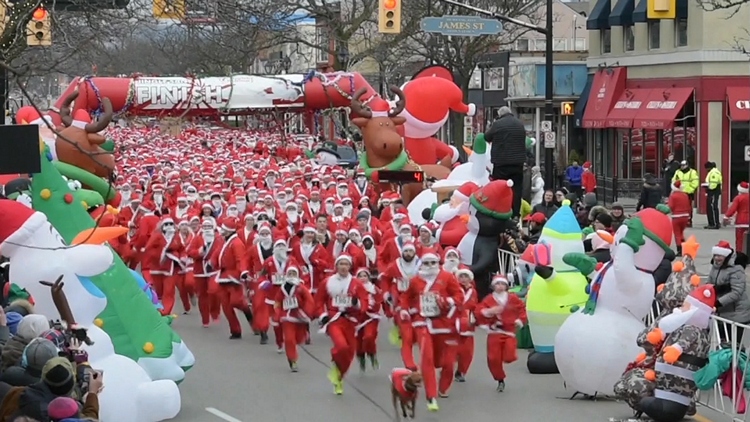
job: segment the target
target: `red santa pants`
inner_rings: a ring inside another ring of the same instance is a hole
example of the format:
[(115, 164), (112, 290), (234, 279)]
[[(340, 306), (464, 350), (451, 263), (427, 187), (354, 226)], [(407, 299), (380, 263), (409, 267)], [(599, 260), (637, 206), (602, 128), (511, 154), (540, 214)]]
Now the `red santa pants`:
[[(270, 320), (270, 324), (273, 328), (275, 342), (276, 346), (280, 349), (284, 347), (284, 333), (282, 328), (280, 324)], [(274, 305), (265, 304), (269, 314), (273, 314), (275, 311)]]
[(459, 337), (457, 351), (457, 372), (463, 375), (467, 374), (473, 360), (474, 352), (474, 336), (463, 336), (463, 335)]
[(401, 348), (400, 353), (405, 367), (413, 370), (417, 368), (414, 357), (413, 348), (415, 341), (415, 333), (411, 321), (399, 321), (397, 324), (401, 339)]
[(171, 315), (172, 313), (175, 302), (175, 289), (179, 275), (167, 275), (151, 273), (154, 289), (162, 304), (163, 308), (161, 311), (162, 315)]
[[(457, 341), (457, 335), (451, 334), (429, 334), (427, 327), (417, 327), (414, 329), (420, 348), (420, 362), (425, 388), (425, 393), (427, 400), (437, 398), (439, 390), (442, 393), (447, 394), (452, 384), (454, 376), (453, 372), (456, 358)], [(441, 370), (438, 382), (436, 371)]]
[(221, 302), (221, 306), (224, 314), (228, 321), (231, 334), (242, 334), (241, 326), (236, 314), (235, 310), (239, 310), (243, 312), (249, 312), (250, 309), (245, 296), (244, 288), (241, 284), (231, 283), (219, 283), (218, 295)]
[(219, 319), (221, 310), (221, 304), (218, 295), (218, 285), (215, 280), (215, 276), (194, 276), (195, 290), (198, 297), (198, 306), (201, 316), (203, 325), (208, 325), (210, 322), (210, 318), (217, 320)]
[(358, 356), (371, 355), (373, 356), (377, 354), (377, 345), (378, 327), (379, 319), (371, 319), (356, 332), (356, 353)]
[(501, 381), (505, 379), (506, 375), (504, 371), (504, 363), (513, 363), (517, 358), (517, 341), (515, 337), (504, 334), (491, 334), (487, 338), (487, 363), (494, 380)]
[(179, 274), (177, 280), (177, 288), (179, 292), (180, 298), (185, 312), (189, 312), (191, 310), (191, 306), (190, 297), (195, 294), (195, 284), (194, 275), (192, 271), (187, 271), (189, 272)]
[(736, 228), (735, 231), (735, 250), (738, 252), (745, 252), (743, 248), (744, 248), (745, 237), (748, 230), (748, 228), (744, 227), (746, 228)]
[(307, 332), (307, 323), (301, 323), (285, 321), (280, 323), (281, 330), (283, 333), (284, 347), (288, 361), (297, 362), (299, 357), (297, 347), (305, 341)]
[(340, 317), (326, 326), (326, 332), (333, 344), (333, 346), (330, 351), (332, 360), (341, 373), (342, 378), (347, 372), (355, 356), (356, 348), (356, 344), (355, 323), (344, 318), (344, 317)]
[(252, 284), (254, 292), (251, 299), (253, 311), (254, 312), (252, 326), (253, 331), (258, 332), (267, 332), (270, 326), (270, 318), (271, 314), (268, 306), (265, 302), (266, 296), (264, 291), (260, 289), (258, 282)]
[(678, 217), (672, 219), (672, 226), (676, 245), (681, 248), (682, 243), (685, 241), (684, 232), (689, 222), (689, 217)]

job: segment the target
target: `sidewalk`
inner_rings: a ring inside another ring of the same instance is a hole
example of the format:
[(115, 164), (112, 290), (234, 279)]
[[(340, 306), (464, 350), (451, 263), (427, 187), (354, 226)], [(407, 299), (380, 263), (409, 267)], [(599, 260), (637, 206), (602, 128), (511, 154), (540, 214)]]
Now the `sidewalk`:
[(700, 245), (700, 247), (696, 261), (696, 268), (699, 274), (703, 276), (707, 275), (710, 269), (710, 262), (712, 257), (711, 250), (719, 241), (724, 240), (728, 242), (734, 246), (734, 226), (723, 227), (718, 230), (707, 230), (702, 228), (707, 225), (707, 219), (706, 215), (700, 214), (695, 214), (693, 223), (694, 227), (686, 229), (685, 237), (688, 238), (693, 234)]

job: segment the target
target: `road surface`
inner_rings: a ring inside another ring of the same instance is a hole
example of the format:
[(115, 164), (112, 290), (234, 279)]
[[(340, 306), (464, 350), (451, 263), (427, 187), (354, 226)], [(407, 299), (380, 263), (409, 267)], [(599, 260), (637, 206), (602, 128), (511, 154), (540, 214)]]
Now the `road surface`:
[[(277, 354), (275, 344), (261, 346), (246, 326), (244, 339), (229, 341), (226, 322), (203, 329), (197, 313), (177, 318), (173, 325), (195, 354), (197, 362), (181, 386), (183, 403), (181, 414), (174, 420), (181, 422), (248, 422), (253, 421), (296, 422), (302, 421), (319, 422), (333, 421), (382, 422), (393, 420), (388, 375), (391, 368), (402, 366), (398, 350), (387, 342), (388, 322), (382, 322), (379, 343), (380, 370), (361, 374), (355, 363), (347, 377), (344, 396), (334, 396), (326, 375), (329, 362), (329, 340), (322, 334), (313, 334), (313, 344), (300, 351), (300, 373), (290, 373), (284, 354)], [(475, 359), (465, 383), (454, 383), (448, 399), (439, 399), (440, 411), (433, 414), (426, 412), (422, 390), (417, 409), (417, 421), (448, 421), (495, 422), (499, 420), (521, 422), (552, 420), (556, 422), (606, 422), (611, 418), (627, 420), (632, 414), (627, 405), (611, 400), (567, 400), (574, 392), (566, 391), (560, 375), (531, 375), (525, 370), (526, 351), (519, 351), (519, 361), (508, 366), (505, 392), (497, 394), (485, 362), (485, 333), (477, 332)], [(729, 229), (710, 231), (697, 229), (693, 230), (702, 246), (698, 261), (700, 272), (707, 275), (711, 249), (720, 239), (733, 240), (733, 231)], [(699, 408), (698, 422), (729, 420), (706, 408)], [(703, 226), (699, 219), (695, 226)]]

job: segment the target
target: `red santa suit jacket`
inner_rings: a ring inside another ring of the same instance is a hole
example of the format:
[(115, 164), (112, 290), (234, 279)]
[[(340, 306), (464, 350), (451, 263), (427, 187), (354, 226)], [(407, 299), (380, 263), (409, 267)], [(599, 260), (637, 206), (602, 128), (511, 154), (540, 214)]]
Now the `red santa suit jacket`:
[(350, 256), (352, 259), (351, 271), (353, 274), (356, 269), (365, 267), (366, 263), (365, 257), (363, 249), (350, 240), (347, 240), (340, 250), (336, 246), (341, 244), (337, 241), (330, 242), (328, 249), (329, 254), (334, 259), (342, 254)]
[(750, 207), (750, 193), (741, 193), (735, 197), (726, 213), (726, 217), (730, 218), (736, 215), (735, 223), (735, 227), (742, 228), (748, 227), (748, 223), (750, 223), (750, 218), (748, 215), (748, 211)]
[(310, 323), (315, 311), (315, 304), (313, 296), (304, 284), (294, 285), (285, 284), (279, 288), (274, 298), (274, 303), (275, 315), (274, 320), (278, 322)]
[(671, 211), (671, 218), (677, 218), (684, 217), (686, 218), (691, 216), (692, 210), (692, 205), (690, 199), (686, 193), (681, 191), (672, 191), (668, 199), (668, 205)]
[[(521, 299), (514, 293), (506, 292), (505, 299), (498, 299), (496, 294), (491, 294), (487, 296), (479, 303), (475, 309), (475, 316), (477, 320), (477, 325), (488, 330), (489, 334), (503, 334), (514, 338), (517, 327), (527, 323), (527, 317), (525, 305)], [(498, 315), (485, 315), (483, 311), (497, 306), (502, 306), (504, 310)]]
[(240, 284), (242, 275), (249, 273), (245, 252), (244, 244), (235, 233), (228, 238), (221, 247), (214, 250), (210, 260), (211, 264), (214, 269), (218, 270), (217, 283), (231, 283)]
[(143, 254), (144, 261), (150, 264), (149, 269), (152, 274), (171, 276), (176, 274), (184, 265), (182, 259), (185, 249), (177, 232), (169, 239), (162, 233), (154, 233), (150, 238)]
[(342, 278), (338, 274), (334, 274), (325, 280), (320, 286), (315, 296), (316, 312), (316, 316), (320, 318), (327, 316), (329, 319), (327, 324), (323, 327), (325, 331), (329, 325), (340, 320), (346, 320), (353, 324), (357, 324), (362, 307), (366, 307), (368, 300), (368, 294), (362, 282), (356, 278), (350, 275)]
[(216, 274), (217, 268), (213, 267), (211, 272), (208, 271), (211, 257), (216, 251), (220, 251), (225, 241), (223, 237), (217, 234), (215, 235), (214, 239), (211, 243), (207, 243), (202, 233), (201, 233), (194, 236), (187, 249), (187, 254), (193, 261), (193, 269), (195, 277), (208, 277)]
[(333, 267), (333, 259), (329, 253), (320, 243), (316, 242), (309, 244), (304, 244), (301, 242), (295, 242), (291, 255), (295, 261), (302, 265), (301, 271), (306, 274), (309, 281), (307, 287), (312, 293), (316, 292), (319, 284), (323, 281), (326, 276), (326, 272)]
[(441, 270), (434, 280), (428, 280), (419, 276), (413, 277), (406, 292), (402, 293), (399, 298), (400, 314), (413, 310), (412, 321), (412, 327), (425, 327), (430, 334), (448, 334), (455, 331), (455, 318), (460, 314), (463, 298), (463, 291), (454, 276), (450, 273)]
[(462, 336), (472, 336), (475, 328), (475, 318), (474, 313), (478, 303), (478, 297), (474, 283), (472, 283), (468, 288), (461, 286), (464, 293), (462, 311), (456, 323), (457, 332)]

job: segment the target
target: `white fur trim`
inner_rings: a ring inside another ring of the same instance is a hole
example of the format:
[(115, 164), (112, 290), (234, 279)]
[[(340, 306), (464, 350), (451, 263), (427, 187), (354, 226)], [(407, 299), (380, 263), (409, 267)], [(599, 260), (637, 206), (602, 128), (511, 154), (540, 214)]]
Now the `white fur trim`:
[(472, 280), (474, 279), (474, 275), (472, 271), (469, 269), (465, 268), (461, 268), (461, 269), (456, 270), (456, 276), (463, 274), (468, 275)]
[(703, 296), (707, 298), (710, 298), (711, 296), (711, 292), (708, 290), (704, 290), (703, 292)]
[(508, 187), (513, 187), (514, 184), (512, 180), (507, 180), (506, 183)]
[(503, 277), (494, 277), (491, 282), (491, 286), (493, 286), (498, 283), (503, 283), (507, 286), (511, 285), (510, 284), (509, 280), (507, 278)]
[(466, 115), (471, 117), (476, 115), (477, 108), (475, 104), (471, 103), (470, 103), (466, 106), (468, 106), (468, 111)]
[(402, 247), (402, 251), (409, 250), (416, 251), (416, 249), (415, 245), (410, 243), (411, 244), (407, 244)]
[(282, 244), (286, 245), (286, 240), (282, 239), (277, 239), (279, 240), (274, 241), (273, 245)]
[(450, 146), (450, 147), (452, 151), (452, 157), (451, 162), (452, 164), (458, 161), (459, 157), (459, 152), (457, 148), (453, 146)]
[(399, 114), (408, 121), (404, 124), (404, 132), (406, 137), (415, 138), (424, 138), (433, 136), (446, 122), (449, 116), (449, 112), (447, 110), (444, 118), (437, 122), (422, 122), (408, 112), (406, 108)]
[(420, 258), (421, 261), (425, 261), (429, 259), (433, 259), (437, 261), (439, 261), (440, 260), (438, 256), (436, 254), (432, 253), (427, 253), (423, 255)]
[(84, 129), (85, 127), (88, 123), (82, 121), (74, 120), (71, 125), (73, 127), (79, 128), (80, 129)]
[(674, 191), (681, 191), (682, 189), (680, 185), (680, 187), (676, 186), (673, 182), (673, 184), (671, 184), (671, 190)]
[(340, 256), (336, 258), (335, 263), (336, 266), (341, 260), (345, 260), (351, 264), (353, 262), (351, 257), (347, 255), (340, 255)]
[(718, 255), (726, 257), (730, 255), (733, 251), (731, 249), (714, 246), (712, 249), (712, 255)]
[(225, 225), (222, 224), (220, 227), (221, 229), (222, 230), (230, 232), (233, 232), (237, 230), (230, 228)]
[(741, 185), (738, 184), (737, 187), (738, 192), (741, 193), (748, 193), (749, 190), (745, 188), (742, 188)]
[(305, 227), (304, 229), (303, 227), (303, 232), (309, 232), (316, 233), (316, 229), (311, 227)]
[[(12, 257), (13, 253), (24, 246), (18, 246), (27, 244), (28, 242), (35, 234), (48, 221), (45, 215), (40, 212), (34, 212), (23, 224), (18, 230), (6, 238), (0, 245), (0, 254), (7, 257)], [(28, 254), (30, 251), (26, 251)]]

